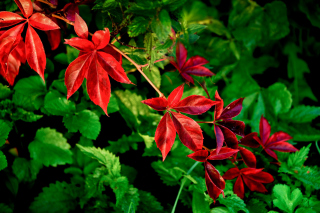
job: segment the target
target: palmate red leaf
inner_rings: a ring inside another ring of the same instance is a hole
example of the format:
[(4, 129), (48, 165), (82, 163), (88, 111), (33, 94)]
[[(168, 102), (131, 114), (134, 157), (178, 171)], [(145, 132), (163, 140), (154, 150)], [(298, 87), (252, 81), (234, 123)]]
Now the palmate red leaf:
[(244, 136), (245, 123), (241, 121), (235, 120), (221, 120), (223, 121), (216, 122), (216, 123), (225, 127), (232, 131), (234, 133), (241, 136)]
[(46, 65), (46, 57), (42, 42), (41, 41), (40, 37), (38, 35), (32, 27), (28, 26), (25, 42), (26, 48), (26, 56), (29, 66), (38, 73), (41, 78), (45, 81), (44, 76), (44, 72)]
[(87, 25), (83, 19), (77, 14), (79, 13), (75, 13), (75, 20), (74, 29), (76, 33), (79, 37), (84, 39), (88, 39), (88, 34), (89, 34)]
[(106, 115), (108, 115), (107, 111), (107, 107), (110, 99), (111, 93), (111, 87), (109, 79), (107, 72), (101, 67), (99, 63), (95, 63), (96, 61), (96, 55), (94, 55), (92, 61), (89, 68), (90, 72), (88, 72), (87, 79), (87, 91), (90, 98), (95, 104), (100, 106), (102, 108)]
[(217, 150), (213, 150), (210, 154), (207, 159), (210, 160), (222, 160), (226, 159), (230, 157), (239, 151), (239, 150), (228, 148), (223, 147), (223, 149), (222, 147), (218, 153)]
[(77, 5), (73, 3), (69, 3), (65, 5), (63, 9), (64, 13), (65, 13), (65, 17), (70, 21), (74, 22), (75, 20), (75, 15), (76, 13), (79, 14), (79, 10)]
[[(51, 48), (51, 50), (54, 50), (58, 48), (61, 41), (61, 34), (60, 30), (52, 30), (48, 31), (45, 31), (46, 35), (47, 33), (48, 38)], [(56, 18), (52, 17), (51, 19), (58, 25), (58, 22)]]
[(216, 102), (199, 95), (192, 95), (187, 97), (186, 97), (173, 107), (172, 108), (178, 111), (189, 114), (193, 115), (197, 115), (202, 114), (207, 111), (214, 105), (218, 102)]
[(43, 14), (39, 13), (34, 13), (29, 19), (29, 24), (33, 27), (43, 31), (54, 30), (60, 29), (60, 27), (53, 21), (48, 17)]
[(165, 114), (160, 121), (160, 122), (156, 130), (155, 137), (155, 139), (157, 146), (160, 150), (162, 154), (163, 160), (164, 161), (172, 146), (175, 140), (176, 135), (176, 131), (172, 120), (168, 111)]
[(244, 148), (240, 147), (239, 148), (240, 154), (244, 162), (248, 167), (255, 168), (256, 166), (256, 158), (254, 154), (250, 151)]
[(208, 193), (211, 198), (215, 201), (223, 191), (225, 187), (225, 182), (224, 180), (217, 169), (211, 164), (209, 162), (205, 162), (205, 180), (207, 188)]
[(33, 11), (33, 6), (31, 1), (29, 0), (14, 0), (17, 5), (22, 13), (24, 17), (28, 18), (28, 17), (32, 15)]
[(108, 28), (105, 28), (105, 30), (102, 30), (96, 31), (92, 37), (92, 40), (96, 49), (101, 49), (108, 45), (108, 44), (110, 40), (110, 33)]
[(73, 47), (81, 51), (82, 52), (86, 53), (87, 52), (91, 52), (95, 49), (94, 44), (90, 41), (89, 40), (77, 37), (69, 39), (65, 39), (65, 44), (68, 44)]
[(216, 137), (217, 148), (216, 149), (218, 153), (219, 153), (223, 145), (224, 140), (224, 136), (222, 131), (219, 126), (215, 125), (214, 126), (214, 130)]
[(201, 162), (205, 162), (207, 159), (209, 152), (206, 150), (199, 150), (193, 153), (188, 155), (187, 157), (188, 157), (194, 160)]
[(259, 128), (260, 133), (260, 137), (263, 145), (266, 143), (270, 135), (271, 131), (271, 127), (267, 120), (268, 119), (266, 119), (262, 116), (261, 116)]
[(200, 56), (193, 56), (184, 64), (183, 68), (186, 69), (198, 66), (201, 66), (206, 64), (210, 62), (204, 58)]
[(217, 120), (221, 120), (230, 119), (240, 114), (240, 113), (242, 109), (242, 103), (244, 98), (239, 98), (241, 99), (238, 99), (229, 104), (228, 106), (224, 108), (222, 112), (218, 118), (215, 119)]
[(121, 66), (122, 64), (122, 55), (118, 52), (108, 45), (109, 46), (106, 46), (102, 49), (100, 50), (111, 55), (118, 61)]
[(158, 111), (162, 111), (167, 109), (168, 103), (167, 99), (160, 97), (158, 98), (153, 98), (141, 101), (143, 102), (141, 103), (143, 103)]
[(1, 11), (3, 12), (0, 12), (0, 18), (1, 16), (0, 23), (0, 29), (2, 28), (11, 26), (19, 23), (25, 20), (24, 18), (19, 15), (15, 13), (5, 11)]
[(257, 148), (261, 145), (256, 141), (255, 137), (257, 137), (257, 133), (256, 132), (252, 132), (254, 133), (251, 133), (247, 135), (241, 139), (239, 141), (239, 145), (242, 145), (247, 146), (253, 148)]
[(202, 149), (203, 143), (203, 138), (202, 131), (198, 123), (193, 120), (190, 118), (181, 114), (175, 112), (171, 112), (174, 125), (177, 132), (181, 141), (185, 146), (194, 151), (196, 151), (200, 149)]
[(176, 56), (177, 64), (180, 69), (182, 68), (186, 60), (187, 56), (187, 51), (184, 45), (180, 42), (178, 42), (176, 48)]
[(221, 114), (223, 110), (224, 102), (222, 98), (220, 96), (217, 90), (215, 93), (215, 101), (217, 101), (218, 102), (216, 106), (215, 105), (214, 117), (216, 121), (216, 118), (220, 117)]
[(184, 88), (184, 84), (181, 85), (173, 90), (168, 97), (168, 106), (173, 107), (181, 100), (183, 93)]

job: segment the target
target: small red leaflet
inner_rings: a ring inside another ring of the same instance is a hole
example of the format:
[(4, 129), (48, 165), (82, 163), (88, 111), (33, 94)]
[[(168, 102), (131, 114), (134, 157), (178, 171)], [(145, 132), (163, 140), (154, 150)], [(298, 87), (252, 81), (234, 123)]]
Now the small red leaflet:
[(262, 116), (261, 116), (259, 129), (260, 133), (260, 137), (259, 139), (256, 135), (254, 138), (263, 148), (267, 153), (269, 155), (277, 160), (279, 159), (274, 151), (274, 150), (282, 152), (295, 152), (299, 150), (286, 141), (292, 139), (292, 137), (288, 134), (284, 132), (280, 131), (275, 133), (269, 138), (271, 131), (271, 127), (267, 120), (267, 119)]
[(225, 182), (224, 180), (217, 169), (210, 163), (206, 160), (223, 160), (229, 158), (233, 155), (237, 153), (239, 150), (237, 150), (229, 148), (222, 147), (219, 153), (218, 154), (216, 150), (211, 151), (209, 154), (207, 150), (199, 150), (192, 154), (188, 155), (188, 157), (197, 161), (204, 162), (205, 170), (205, 180), (209, 196), (215, 201), (221, 193), (225, 193), (223, 191), (225, 187)]
[(206, 60), (206, 59), (200, 56), (195, 56), (191, 57), (188, 61), (186, 61), (187, 57), (187, 51), (183, 44), (180, 42), (178, 42), (176, 48), (176, 58), (177, 62), (170, 60), (170, 63), (178, 70), (181, 75), (186, 81), (187, 83), (192, 82), (190, 83), (194, 84), (194, 80), (193, 79), (190, 75), (201, 76), (213, 76), (214, 74), (208, 69), (202, 66), (210, 62)]
[[(188, 117), (184, 115), (180, 114), (180, 112), (189, 114), (194, 115), (198, 115), (203, 113), (209, 110), (216, 102), (199, 95), (192, 95), (180, 101), (183, 94), (184, 85), (181, 85), (172, 91), (168, 98), (168, 99), (162, 97), (149, 99), (143, 101), (141, 102), (145, 104), (158, 111), (168, 110), (162, 118), (156, 130), (155, 139), (157, 146), (162, 153), (163, 159), (164, 161), (173, 144), (176, 136), (176, 132), (177, 132), (182, 143), (191, 150), (196, 151), (202, 148), (203, 142), (203, 138), (202, 131), (199, 126), (195, 121)], [(175, 109), (177, 112), (170, 111)], [(172, 117), (171, 119), (170, 114)]]
[(110, 76), (116, 81), (129, 84), (131, 83), (124, 71), (121, 65), (121, 61), (122, 57), (117, 54), (113, 51), (109, 50), (113, 48), (107, 47), (108, 43), (109, 45), (110, 35), (109, 31), (106, 27), (104, 31), (100, 30), (94, 33), (92, 37), (92, 41), (87, 40), (89, 35), (88, 28), (84, 20), (76, 13), (75, 18), (75, 23), (74, 27), (76, 34), (80, 37), (77, 37), (65, 40), (65, 43), (81, 51), (79, 55), (67, 68), (65, 76), (65, 82), (67, 89), (67, 98), (70, 98), (78, 89), (81, 85), (85, 77), (87, 80), (87, 89), (89, 97), (94, 103), (102, 108), (107, 115), (107, 107), (110, 99), (111, 91), (111, 87), (109, 77)]
[[(56, 30), (61, 28), (53, 21), (51, 19), (40, 13), (33, 13), (33, 6), (31, 0), (14, 0), (25, 18), (15, 13), (4, 11), (0, 13), (0, 29), (6, 27), (15, 26), (3, 33), (0, 37), (0, 64), (12, 64), (12, 60), (8, 62), (10, 54), (20, 43), (21, 39), (21, 34), (26, 24), (28, 25), (25, 41), (25, 48), (26, 58), (30, 67), (38, 73), (44, 81), (44, 72), (46, 65), (46, 57), (43, 45), (39, 37), (34, 28), (45, 31), (52, 30)], [(10, 66), (1, 66), (6, 70), (2, 70), (2, 74), (5, 78), (12, 83), (12, 78), (13, 80), (18, 72), (13, 72)], [(7, 76), (11, 76), (12, 77), (8, 80)], [(20, 57), (18, 61), (23, 61)], [(10, 72), (9, 74), (6, 72)]]
[(214, 129), (216, 137), (217, 145), (217, 151), (219, 152), (220, 148), (222, 147), (224, 142), (226, 143), (228, 147), (235, 148), (235, 150), (238, 146), (238, 141), (235, 134), (242, 136), (244, 136), (244, 131), (245, 125), (243, 121), (232, 120), (232, 118), (240, 114), (242, 107), (242, 103), (244, 98), (240, 98), (230, 103), (227, 107), (223, 108), (224, 103), (216, 90), (215, 97), (215, 101), (218, 102), (215, 108), (214, 117)]
[(223, 176), (224, 179), (229, 180), (233, 179), (237, 177), (237, 179), (234, 186), (234, 193), (238, 195), (239, 197), (243, 199), (244, 197), (244, 186), (243, 182), (247, 185), (250, 190), (263, 193), (267, 192), (267, 190), (263, 184), (264, 183), (270, 183), (274, 181), (274, 179), (272, 175), (266, 172), (261, 171), (264, 169), (248, 168), (244, 168), (240, 170), (236, 167), (228, 170)]

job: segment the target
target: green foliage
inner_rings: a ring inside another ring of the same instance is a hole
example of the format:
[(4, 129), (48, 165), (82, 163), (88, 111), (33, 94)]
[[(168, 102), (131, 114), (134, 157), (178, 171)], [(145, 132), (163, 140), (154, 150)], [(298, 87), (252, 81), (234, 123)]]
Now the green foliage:
[(2, 170), (7, 167), (7, 163), (6, 156), (2, 153), (4, 152), (0, 151), (0, 170)]
[(135, 17), (135, 18), (132, 22), (128, 27), (128, 33), (130, 37), (135, 37), (142, 33), (146, 32), (147, 29), (149, 24), (149, 20), (141, 16), (137, 16), (139, 17)]
[(12, 93), (11, 89), (7, 87), (0, 83), (0, 99), (4, 99), (11, 95)]
[(28, 182), (36, 180), (37, 176), (37, 175), (42, 167), (43, 166), (41, 162), (36, 160), (28, 160), (24, 158), (19, 158), (19, 157), (14, 160), (12, 167), (13, 172), (21, 183), (23, 181)]
[(154, 197), (151, 193), (141, 190), (139, 190), (139, 194), (140, 202), (137, 211), (143, 213), (148, 213), (150, 212), (159, 213), (163, 212), (163, 207), (162, 207), (160, 202), (157, 201), (156, 197)]
[(231, 191), (226, 191), (225, 193), (225, 197), (224, 199), (222, 195), (219, 196), (218, 200), (221, 204), (225, 205), (230, 213), (235, 213), (241, 210), (245, 212), (249, 213), (249, 212), (246, 207), (246, 205), (243, 200), (236, 195)]
[(298, 189), (296, 189), (291, 192), (290, 187), (286, 185), (284, 185), (278, 184), (274, 186), (273, 191), (273, 195), (276, 199), (273, 200), (273, 204), (277, 207), (285, 212), (292, 213), (293, 213), (295, 208), (301, 203), (303, 196), (300, 190)]

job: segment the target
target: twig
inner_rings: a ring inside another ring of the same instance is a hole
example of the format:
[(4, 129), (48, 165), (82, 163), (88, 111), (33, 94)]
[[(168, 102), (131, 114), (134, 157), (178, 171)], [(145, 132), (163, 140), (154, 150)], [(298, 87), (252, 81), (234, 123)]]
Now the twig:
[[(157, 60), (153, 63), (155, 63), (160, 62), (168, 59), (169, 58), (165, 58)], [(150, 65), (148, 64), (144, 64), (146, 65), (140, 65), (140, 68), (146, 67)]]
[(195, 121), (198, 123), (213, 123), (213, 121)]
[(45, 0), (36, 0), (39, 2), (46, 4), (52, 8), (56, 8), (57, 6), (52, 4), (52, 3), (49, 2)]

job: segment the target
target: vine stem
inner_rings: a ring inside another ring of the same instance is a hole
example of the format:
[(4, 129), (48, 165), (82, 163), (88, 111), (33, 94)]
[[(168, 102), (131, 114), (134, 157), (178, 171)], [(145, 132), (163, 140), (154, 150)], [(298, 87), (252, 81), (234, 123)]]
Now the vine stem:
[[(175, 211), (178, 201), (179, 198), (185, 183), (186, 183), (187, 179), (188, 178), (184, 177), (181, 182), (181, 185), (177, 196), (173, 207), (171, 213), (175, 213)], [(193, 165), (188, 171), (186, 175), (189, 175), (200, 162), (199, 163), (198, 161), (193, 164)]]
[(128, 56), (116, 47), (114, 45), (110, 44), (107, 44), (111, 47), (116, 51), (126, 58), (127, 60), (131, 62), (144, 77), (148, 82), (155, 90), (159, 95), (159, 97), (166, 97), (163, 94), (153, 83), (146, 75), (142, 70), (141, 67), (141, 65), (139, 65)]
[(320, 155), (320, 149), (318, 143), (318, 141), (316, 141), (315, 144)]
[(37, 1), (48, 5), (52, 8), (56, 8), (57, 6), (52, 4), (49, 2), (45, 0), (37, 0)]
[(198, 123), (208, 123), (212, 124), (214, 122), (212, 121), (195, 121)]

